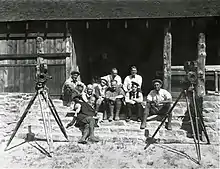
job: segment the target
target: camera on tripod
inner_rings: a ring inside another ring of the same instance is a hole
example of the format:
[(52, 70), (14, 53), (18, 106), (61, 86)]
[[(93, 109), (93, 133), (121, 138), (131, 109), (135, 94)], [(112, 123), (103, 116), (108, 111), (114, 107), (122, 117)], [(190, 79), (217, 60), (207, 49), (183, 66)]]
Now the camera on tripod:
[(184, 69), (186, 73), (185, 82), (192, 84), (196, 84), (197, 82), (198, 77), (197, 74), (197, 70), (198, 66), (197, 65), (197, 61), (186, 61), (184, 64)]
[(36, 90), (38, 90), (45, 87), (45, 85), (48, 79), (52, 79), (52, 75), (51, 77), (48, 73), (48, 67), (46, 63), (44, 61), (42, 57), (41, 59), (39, 59), (37, 64), (36, 67)]

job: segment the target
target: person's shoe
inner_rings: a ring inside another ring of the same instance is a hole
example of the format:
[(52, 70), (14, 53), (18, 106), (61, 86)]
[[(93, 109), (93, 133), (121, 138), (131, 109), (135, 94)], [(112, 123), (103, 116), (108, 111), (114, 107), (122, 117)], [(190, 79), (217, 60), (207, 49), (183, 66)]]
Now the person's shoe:
[(109, 122), (113, 121), (113, 117), (111, 115), (108, 120), (109, 120)]
[(100, 139), (94, 136), (90, 136), (88, 139), (89, 141), (94, 142), (99, 142), (100, 140)]
[(167, 130), (172, 130), (172, 127), (171, 126), (167, 126)]
[(140, 129), (145, 129), (146, 125), (146, 122), (142, 122), (140, 126)]
[(137, 122), (141, 122), (141, 119), (139, 118), (138, 117)]
[(126, 122), (130, 122), (130, 118), (126, 118), (125, 122), (126, 120)]
[(80, 144), (87, 144), (87, 141), (85, 139), (81, 139), (77, 142)]
[(115, 121), (119, 121), (120, 120), (119, 116), (116, 116), (115, 119)]

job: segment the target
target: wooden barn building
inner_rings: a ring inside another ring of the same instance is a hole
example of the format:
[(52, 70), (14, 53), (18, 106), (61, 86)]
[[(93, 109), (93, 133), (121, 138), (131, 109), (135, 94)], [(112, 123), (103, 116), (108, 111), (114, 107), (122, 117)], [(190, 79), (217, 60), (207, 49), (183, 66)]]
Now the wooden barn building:
[(37, 36), (44, 37), (43, 56), (47, 61), (49, 68), (49, 74), (53, 76), (53, 79), (48, 81), (51, 94), (59, 96), (61, 92), (61, 87), (66, 78), (70, 75), (71, 69), (79, 69), (81, 73), (81, 78), (83, 82), (90, 83), (93, 77), (106, 75), (112, 67), (118, 68), (120, 76), (124, 79), (129, 72), (128, 70), (130, 65), (136, 65), (143, 78), (143, 90), (146, 94), (151, 87), (151, 80), (157, 76), (164, 78), (165, 87), (169, 89), (172, 88), (172, 92), (179, 92), (179, 76), (183, 75), (182, 67), (186, 60), (198, 60), (198, 47), (199, 37), (202, 36), (205, 43), (206, 59), (206, 63), (207, 89), (218, 92), (219, 83), (220, 47), (220, 0), (141, 0), (137, 1), (133, 0), (97, 0), (92, 1), (76, 0), (0, 0), (0, 92), (34, 92), (35, 67), (37, 54), (36, 43)]

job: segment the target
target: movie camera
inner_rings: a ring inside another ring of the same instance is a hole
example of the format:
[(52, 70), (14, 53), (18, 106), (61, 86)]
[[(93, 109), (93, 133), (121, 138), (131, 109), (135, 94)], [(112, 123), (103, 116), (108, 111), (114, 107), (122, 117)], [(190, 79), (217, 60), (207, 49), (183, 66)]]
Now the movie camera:
[(52, 79), (52, 75), (51, 77), (48, 73), (48, 67), (44, 60), (43, 59), (39, 59), (37, 64), (36, 67), (36, 90), (40, 89), (44, 87), (48, 79)]
[(186, 73), (186, 82), (189, 82), (191, 84), (196, 84), (198, 78), (197, 73), (198, 66), (197, 65), (197, 61), (186, 61), (184, 64), (184, 69)]

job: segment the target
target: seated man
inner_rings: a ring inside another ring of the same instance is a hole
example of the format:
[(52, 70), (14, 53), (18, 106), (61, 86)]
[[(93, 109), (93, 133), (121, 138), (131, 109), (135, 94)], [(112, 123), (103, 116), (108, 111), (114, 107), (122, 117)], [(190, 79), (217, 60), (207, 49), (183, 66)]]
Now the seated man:
[(88, 84), (85, 90), (82, 94), (82, 97), (85, 102), (87, 102), (89, 98), (93, 95), (94, 95), (94, 89), (92, 85), (93, 84)]
[(141, 104), (143, 101), (143, 94), (138, 90), (139, 84), (135, 82), (132, 82), (131, 91), (127, 93), (126, 94), (125, 99), (127, 110), (127, 116), (126, 121), (129, 122), (132, 115), (132, 112), (136, 112), (137, 114), (137, 121), (140, 122), (141, 120), (142, 108), (142, 104)]
[[(151, 90), (147, 97), (147, 103), (144, 112), (142, 122), (140, 128), (140, 129), (144, 129), (146, 126), (146, 121), (148, 116), (151, 115), (157, 115), (160, 117), (164, 117), (170, 108), (171, 106), (172, 101), (172, 97), (170, 93), (166, 90), (161, 88), (162, 84), (162, 82), (160, 79), (156, 79), (152, 81), (153, 87), (154, 85), (154, 90)], [(168, 123), (167, 128), (168, 130), (172, 130), (171, 125), (172, 114), (170, 112), (170, 115), (168, 117)]]
[(76, 84), (81, 84), (83, 87), (83, 91), (85, 87), (85, 85), (83, 83), (78, 80), (78, 76), (79, 78), (80, 72), (78, 71), (72, 71), (71, 73), (71, 77), (65, 81), (65, 82), (62, 88), (62, 93), (63, 105), (66, 106), (70, 106), (72, 99), (72, 92), (73, 94), (75, 87), (78, 85)]
[(106, 111), (105, 100), (105, 95), (107, 88), (108, 83), (106, 79), (102, 78), (100, 84), (98, 84), (95, 88), (95, 95), (97, 99), (96, 102), (96, 111), (99, 112), (101, 107), (105, 110), (102, 111), (104, 111), (104, 115), (103, 119), (106, 119), (106, 115), (105, 111), (106, 113), (105, 109)]
[(115, 114), (115, 119), (114, 117), (115, 121), (116, 121), (120, 120), (119, 115), (121, 109), (122, 103), (122, 99), (124, 98), (125, 94), (122, 88), (117, 86), (117, 82), (118, 81), (115, 80), (111, 81), (111, 87), (107, 89), (106, 94), (106, 99), (107, 105), (109, 109), (110, 113), (109, 121), (113, 121), (114, 109), (116, 113)]
[(137, 72), (137, 68), (134, 66), (132, 66), (130, 70), (131, 74), (127, 76), (126, 77), (124, 80), (123, 88), (126, 93), (132, 90), (131, 89), (132, 82), (135, 82), (139, 84), (139, 85), (138, 89), (140, 90), (142, 86), (142, 76), (138, 75)]
[(76, 104), (78, 114), (77, 115), (77, 120), (75, 126), (79, 128), (82, 132), (82, 136), (78, 143), (85, 144), (87, 143), (87, 139), (92, 142), (99, 142), (99, 140), (98, 138), (94, 136), (94, 128), (96, 124), (94, 116), (96, 116), (95, 105), (95, 100), (96, 100), (95, 96), (91, 96), (88, 100), (88, 102), (80, 102)]
[(113, 80), (117, 81), (117, 85), (120, 86), (122, 86), (122, 80), (120, 76), (119, 77), (117, 68), (112, 68), (111, 72), (112, 73), (103, 77), (102, 78), (106, 79), (108, 83), (108, 87), (109, 86), (111, 85), (111, 81)]

